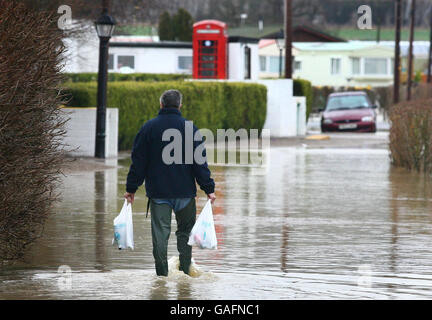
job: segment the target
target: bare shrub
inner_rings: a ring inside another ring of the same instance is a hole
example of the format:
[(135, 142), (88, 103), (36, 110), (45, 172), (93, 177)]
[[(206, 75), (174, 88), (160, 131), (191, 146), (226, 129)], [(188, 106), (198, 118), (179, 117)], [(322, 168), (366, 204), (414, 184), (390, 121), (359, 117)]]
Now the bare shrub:
[(403, 102), (391, 108), (389, 114), (391, 123), (390, 138), (390, 144), (391, 158), (393, 165), (403, 167), (414, 170), (432, 173), (432, 99), (416, 100), (409, 102)]
[(59, 89), (62, 78), (60, 72), (63, 47), (61, 40), (61, 31), (57, 29), (57, 16), (46, 12), (38, 12), (21, 3), (9, 0), (0, 0), (0, 180), (0, 262), (21, 257), (27, 246), (40, 236), (45, 222), (57, 197), (56, 188), (65, 152), (62, 144), (63, 126), (66, 118), (58, 107), (62, 99)]

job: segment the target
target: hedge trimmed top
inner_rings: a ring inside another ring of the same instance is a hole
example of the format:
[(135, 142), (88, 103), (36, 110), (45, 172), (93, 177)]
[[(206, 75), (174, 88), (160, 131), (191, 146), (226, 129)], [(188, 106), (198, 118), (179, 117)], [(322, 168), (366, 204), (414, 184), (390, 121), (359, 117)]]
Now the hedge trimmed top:
[[(133, 73), (127, 74), (108, 72), (108, 81), (154, 81), (158, 82), (163, 81), (179, 81), (192, 78), (191, 75), (183, 74), (170, 74), (148, 73)], [(65, 81), (78, 82), (92, 82), (97, 81), (98, 77), (98, 73), (64, 73)]]

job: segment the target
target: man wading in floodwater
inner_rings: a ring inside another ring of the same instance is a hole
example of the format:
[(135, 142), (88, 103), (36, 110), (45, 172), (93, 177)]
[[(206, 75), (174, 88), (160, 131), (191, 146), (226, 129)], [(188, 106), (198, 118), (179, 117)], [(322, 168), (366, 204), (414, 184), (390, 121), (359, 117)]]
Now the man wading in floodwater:
[[(195, 202), (196, 192), (195, 180), (213, 203), (216, 198), (214, 192), (215, 185), (205, 158), (205, 148), (202, 153), (204, 160), (197, 162), (194, 156), (195, 150), (203, 141), (198, 131), (199, 140), (185, 142), (185, 133), (188, 121), (181, 116), (182, 96), (178, 90), (167, 90), (160, 98), (160, 110), (158, 116), (146, 122), (135, 137), (131, 156), (132, 162), (127, 178), (125, 198), (132, 204), (136, 190), (145, 182), (146, 192), (150, 203), (153, 252), (157, 276), (168, 276), (167, 247), (171, 229), (171, 222), (172, 210), (174, 210), (177, 222), (177, 248), (179, 252), (180, 270), (188, 275), (191, 263), (192, 247), (187, 244), (196, 216), (196, 206)], [(172, 132), (173, 130), (181, 134), (181, 142), (174, 146), (174, 153), (181, 154), (181, 160), (172, 162), (171, 151), (168, 155), (164, 148), (176, 141), (168, 142), (163, 132)], [(198, 130), (194, 125), (193, 127), (193, 137)], [(186, 146), (188, 142), (191, 146), (190, 151)], [(185, 161), (185, 158), (194, 160)]]

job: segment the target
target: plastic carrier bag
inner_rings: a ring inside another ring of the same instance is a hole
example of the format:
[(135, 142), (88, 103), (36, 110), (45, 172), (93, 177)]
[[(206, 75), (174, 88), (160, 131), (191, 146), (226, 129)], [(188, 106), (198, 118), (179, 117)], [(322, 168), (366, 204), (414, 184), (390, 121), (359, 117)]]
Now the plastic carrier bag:
[(208, 200), (202, 211), (199, 216), (192, 230), (188, 241), (188, 245), (195, 245), (202, 249), (217, 249), (217, 241), (214, 223), (212, 209), (210, 200)]
[(119, 249), (124, 249), (129, 248), (134, 249), (133, 233), (133, 229), (132, 212), (131, 204), (125, 199), (123, 206), (120, 213), (114, 220), (114, 238), (112, 243), (117, 245)]

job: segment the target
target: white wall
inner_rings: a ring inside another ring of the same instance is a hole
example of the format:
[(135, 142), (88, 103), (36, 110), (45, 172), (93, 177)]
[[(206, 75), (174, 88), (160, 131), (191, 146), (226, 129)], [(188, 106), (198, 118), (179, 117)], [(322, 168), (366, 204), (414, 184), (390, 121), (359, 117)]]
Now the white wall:
[[(248, 83), (257, 83), (266, 86), (267, 90), (267, 104), (266, 119), (264, 125), (264, 129), (270, 129), (270, 136), (280, 138), (287, 137), (302, 136), (306, 134), (306, 105), (304, 97), (293, 97), (293, 83), (292, 79), (278, 79), (276, 80), (243, 80), (239, 82)], [(234, 81), (238, 82), (240, 80), (210, 80), (213, 81)], [(209, 81), (207, 80), (189, 80), (192, 81)], [(297, 103), (301, 103), (299, 107), (297, 107)]]
[(267, 86), (267, 111), (266, 120), (264, 125), (264, 129), (270, 129), (270, 137), (286, 137), (297, 136), (297, 106), (293, 97), (293, 86), (292, 79), (280, 79), (276, 80), (259, 80), (255, 82)]
[(305, 136), (307, 131), (306, 109), (306, 97), (296, 97), (295, 95), (294, 99), (297, 110), (296, 117), (297, 115), (297, 136)]
[(244, 51), (246, 46), (250, 47), (251, 51), (251, 80), (257, 80), (259, 76), (259, 65), (258, 48), (258, 44), (243, 43), (237, 42), (233, 43), (229, 43), (228, 50), (228, 78), (232, 80), (243, 80), (245, 76), (245, 56)]
[[(117, 64), (117, 55), (135, 56), (135, 72), (144, 73), (179, 73), (192, 74), (192, 69), (179, 69), (178, 64), (178, 56), (187, 56), (192, 57), (192, 48), (159, 48), (137, 47), (115, 47), (109, 46), (109, 54), (114, 54), (114, 69), (108, 71), (113, 72), (119, 72), (116, 68)], [(96, 34), (91, 32), (84, 35), (82, 39), (77, 39), (65, 38), (64, 43), (66, 48), (64, 72), (70, 73), (91, 72), (98, 72), (99, 52), (99, 39)]]
[[(70, 118), (65, 126), (66, 134), (64, 141), (68, 146), (67, 149), (71, 150), (70, 154), (74, 156), (94, 157), (95, 153), (96, 120), (96, 108), (62, 108), (66, 112), (66, 116)], [(118, 109), (114, 108), (106, 108), (106, 128), (105, 151), (105, 158), (117, 157), (118, 153)]]

